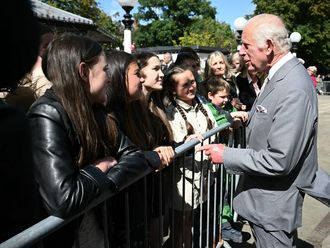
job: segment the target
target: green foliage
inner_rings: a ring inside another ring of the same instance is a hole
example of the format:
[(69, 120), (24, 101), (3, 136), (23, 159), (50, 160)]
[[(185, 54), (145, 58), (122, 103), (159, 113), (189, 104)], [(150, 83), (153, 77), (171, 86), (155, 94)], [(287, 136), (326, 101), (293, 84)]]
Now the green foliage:
[(227, 48), (236, 46), (236, 42), (230, 29), (229, 25), (220, 23), (215, 21), (216, 9), (210, 5), (210, 1), (204, 0), (162, 0), (139, 0), (140, 5), (138, 9), (138, 13), (133, 16), (137, 19), (139, 23), (134, 35), (134, 40), (138, 47), (159, 46), (184, 45), (192, 45), (219, 46)]
[[(210, 0), (139, 0), (139, 4), (138, 13), (133, 16), (138, 22), (133, 33), (133, 38), (138, 47), (161, 46), (168, 46), (177, 45), (186, 46), (190, 45), (213, 46), (231, 49), (237, 45), (233, 34), (228, 24), (220, 23), (215, 20), (216, 10), (211, 4)], [(116, 22), (104, 12), (98, 8), (97, 0), (42, 0), (51, 5), (70, 12), (93, 20), (97, 26), (118, 37), (123, 37), (123, 30), (120, 22)], [(115, 47), (121, 44), (114, 44)]]
[(134, 33), (134, 38), (135, 42), (139, 47), (158, 46), (169, 46), (173, 45), (173, 37), (179, 37), (183, 31), (176, 24), (173, 20), (168, 21), (160, 20), (155, 20), (150, 24), (142, 26), (138, 26), (138, 29)]
[(306, 63), (305, 65), (315, 65), (322, 71), (330, 71), (330, 19), (329, 21), (330, 13), (330, 0), (298, 0), (294, 1), (284, 0), (271, 1), (267, 0), (253, 0), (253, 2), (256, 6), (255, 14), (266, 13), (275, 14), (281, 16), (287, 25), (288, 30), (291, 32), (297, 31), (302, 35), (302, 39), (298, 45), (298, 56), (304, 59)]
[[(185, 44), (188, 45), (201, 45), (218, 47), (225, 48), (230, 50), (235, 48), (237, 45), (234, 35), (230, 28), (230, 25), (225, 23), (220, 23), (210, 18), (202, 18), (204, 19), (197, 18), (192, 24), (191, 26), (187, 27), (187, 31), (184, 34), (184, 36), (179, 38), (180, 42), (179, 45), (183, 46), (182, 41), (185, 40), (185, 41), (189, 40), (189, 36), (193, 36), (195, 40), (195, 44)], [(198, 36), (201, 39), (197, 40)]]
[[(116, 37), (122, 37), (122, 32), (121, 27), (119, 22), (114, 22), (110, 16), (109, 16), (103, 11), (99, 9), (98, 4), (95, 0), (44, 0), (42, 1), (50, 5), (72, 13), (93, 20), (93, 21), (97, 27), (102, 29)], [(115, 47), (119, 46), (121, 42), (120, 42), (118, 38), (118, 44), (111, 44)]]
[(206, 0), (175, 0), (177, 1), (169, 0), (140, 0), (139, 3), (140, 5), (137, 16), (139, 20), (151, 21), (161, 19), (172, 19), (181, 22), (185, 24), (190, 23), (190, 19), (197, 16), (210, 17), (214, 19), (216, 14), (215, 8), (210, 6), (210, 1)]
[(44, 0), (42, 1), (53, 6), (70, 12), (93, 20), (93, 21), (97, 21), (100, 11), (98, 7), (97, 2), (94, 0)]
[(202, 33), (192, 33), (188, 34), (187, 32), (184, 32), (184, 36), (183, 37), (179, 37), (179, 44), (176, 43), (176, 41), (174, 41), (174, 45), (177, 46), (192, 46), (196, 45), (205, 46), (213, 46), (215, 47), (216, 42), (210, 33), (206, 32)]

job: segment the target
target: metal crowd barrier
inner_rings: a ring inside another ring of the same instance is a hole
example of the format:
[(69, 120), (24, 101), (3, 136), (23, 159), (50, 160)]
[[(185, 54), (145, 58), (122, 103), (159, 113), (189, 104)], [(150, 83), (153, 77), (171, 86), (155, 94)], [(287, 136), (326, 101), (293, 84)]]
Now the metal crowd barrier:
[[(223, 195), (226, 190), (230, 196), (229, 203), (232, 208), (233, 196), (237, 181), (237, 176), (226, 173), (223, 166), (219, 165), (203, 165), (201, 170), (206, 170), (201, 174), (206, 175), (207, 180), (207, 198), (205, 202), (199, 205), (197, 216), (192, 210), (193, 218), (193, 222), (192, 226), (186, 228), (192, 230), (191, 244), (184, 247), (220, 247), (224, 244), (221, 235), (221, 212), (223, 205)], [(114, 193), (107, 195), (103, 195), (94, 200), (88, 207), (79, 213), (69, 218), (63, 219), (54, 216), (50, 216), (4, 242), (0, 244), (0, 248), (10, 248), (29, 247), (36, 244), (42, 245), (42, 240), (46, 237), (78, 217), (115, 195)], [(228, 135), (227, 139), (223, 140), (222, 131), (229, 130), (230, 124), (228, 123), (219, 126), (203, 134), (203, 142), (215, 137), (214, 142), (225, 142), (228, 146), (235, 147), (245, 147), (245, 128), (243, 127), (236, 129)], [(169, 230), (164, 230), (163, 224), (159, 226), (158, 237), (154, 237), (159, 244), (157, 247), (161, 247), (167, 242), (167, 247), (171, 247), (175, 248), (173, 238), (170, 242), (169, 236), (174, 235), (168, 232), (174, 229), (174, 211), (169, 211), (168, 221), (171, 223), (164, 227)], [(176, 158), (171, 166), (176, 166), (176, 162), (190, 151), (190, 156), (194, 159), (195, 154), (191, 152), (200, 142), (199, 140), (191, 140), (175, 148)], [(125, 247), (129, 248), (131, 238), (128, 230), (129, 220), (126, 223), (126, 235), (127, 243)], [(146, 225), (144, 228), (144, 247), (148, 248), (147, 231)], [(162, 206), (160, 208), (160, 223), (163, 223)], [(174, 172), (172, 175), (172, 195), (174, 188)], [(158, 191), (162, 200), (162, 190), (160, 185)], [(127, 199), (128, 195), (126, 193), (126, 202), (125, 207), (129, 208)], [(105, 241), (105, 247), (111, 247), (107, 241)], [(188, 217), (183, 215), (183, 220)], [(163, 231), (168, 231), (166, 236)], [(145, 185), (145, 192), (148, 187)], [(160, 206), (163, 205), (160, 199)], [(203, 185), (200, 190), (203, 191)], [(145, 221), (148, 221), (145, 215)], [(179, 233), (175, 235), (184, 235)], [(202, 176), (201, 180), (205, 179)]]
[(322, 88), (323, 94), (328, 95), (330, 95), (330, 81), (323, 81), (322, 84)]
[(318, 92), (323, 95), (329, 95), (330, 93), (330, 81), (322, 81), (322, 83), (319, 83), (321, 84), (317, 86)]

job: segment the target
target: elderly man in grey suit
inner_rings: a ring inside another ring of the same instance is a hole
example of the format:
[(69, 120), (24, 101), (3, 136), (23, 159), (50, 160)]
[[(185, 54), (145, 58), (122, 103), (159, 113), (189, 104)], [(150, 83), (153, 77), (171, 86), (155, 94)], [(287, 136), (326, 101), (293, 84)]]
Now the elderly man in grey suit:
[(297, 228), (301, 226), (302, 218), (302, 207), (304, 194), (300, 189), (311, 186), (317, 171), (317, 132), (318, 120), (317, 97), (309, 76), (305, 68), (290, 52), (291, 45), (285, 25), (278, 16), (267, 14), (260, 14), (249, 20), (242, 33), (242, 45), (240, 52), (246, 63), (253, 66), (258, 72), (266, 72), (268, 76), (264, 83), (263, 87), (250, 112), (247, 124), (247, 149), (228, 148), (220, 144), (203, 146), (199, 149), (204, 151), (214, 163), (222, 163), (228, 171), (242, 175), (235, 193), (234, 204), (234, 209), (249, 222), (258, 248), (280, 247), (296, 247), (297, 233)]

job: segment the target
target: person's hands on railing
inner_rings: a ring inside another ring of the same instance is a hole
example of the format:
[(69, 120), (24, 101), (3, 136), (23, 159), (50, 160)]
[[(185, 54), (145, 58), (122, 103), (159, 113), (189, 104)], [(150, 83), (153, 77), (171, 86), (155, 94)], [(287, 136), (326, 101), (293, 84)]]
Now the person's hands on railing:
[(203, 140), (203, 136), (200, 134), (193, 134), (186, 136), (186, 137), (184, 141), (185, 143), (193, 139), (198, 139), (201, 143)]
[(233, 98), (231, 101), (231, 105), (237, 109), (237, 110), (241, 111), (245, 111), (246, 109), (246, 105), (245, 105), (241, 102), (239, 98)]
[(161, 164), (159, 168), (160, 170), (164, 168), (170, 164), (173, 160), (175, 155), (175, 153), (174, 149), (170, 146), (159, 146), (154, 149), (158, 154), (160, 158), (161, 162)]
[(114, 167), (118, 162), (117, 161), (114, 157), (109, 156), (104, 158), (96, 160), (93, 164), (99, 169), (103, 172), (106, 173), (108, 172), (110, 168)]
[(248, 113), (244, 111), (238, 111), (236, 112), (232, 112), (230, 113), (231, 117), (235, 119), (239, 119), (244, 122), (246, 122), (248, 118)]
[(231, 112), (230, 114), (233, 119), (232, 129), (236, 129), (242, 126), (242, 122), (246, 122), (248, 119), (248, 113), (244, 111), (239, 111), (235, 112)]
[(223, 158), (223, 154), (225, 146), (226, 145), (220, 144), (208, 144), (210, 145), (206, 145), (199, 147), (196, 148), (196, 152), (200, 151), (204, 151), (204, 154), (215, 164), (219, 164), (224, 162)]

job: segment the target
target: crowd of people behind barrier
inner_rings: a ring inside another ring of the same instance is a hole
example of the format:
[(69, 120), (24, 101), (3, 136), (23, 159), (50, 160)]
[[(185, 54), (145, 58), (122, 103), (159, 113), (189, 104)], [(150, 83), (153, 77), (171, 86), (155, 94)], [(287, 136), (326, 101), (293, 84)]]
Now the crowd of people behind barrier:
[[(172, 147), (195, 138), (201, 139), (201, 135), (216, 125), (213, 115), (204, 98), (196, 96), (197, 86), (192, 66), (178, 64), (169, 70), (165, 78), (157, 55), (150, 53), (131, 55), (121, 51), (111, 51), (105, 54), (100, 45), (91, 39), (70, 34), (57, 36), (51, 43), (42, 59), (42, 70), (52, 86), (30, 106), (27, 115), (30, 123), (31, 143), (35, 177), (42, 200), (41, 210), (38, 217), (45, 217), (49, 214), (65, 218), (84, 208), (96, 197), (104, 192), (120, 188), (122, 180), (132, 181), (149, 166), (157, 171), (147, 177), (148, 184), (147, 195), (147, 214), (149, 241), (152, 247), (160, 246), (152, 237), (157, 237), (157, 227), (161, 226), (157, 206), (159, 196), (155, 185), (163, 176), (164, 214), (168, 205), (168, 176), (164, 168), (170, 166), (175, 154)], [(188, 248), (191, 244), (192, 233), (187, 232), (182, 241), (175, 233), (183, 233), (193, 224), (186, 214), (186, 223), (182, 225), (180, 212), (195, 209), (201, 204), (199, 182), (205, 176), (195, 171), (200, 171), (202, 165), (196, 160), (196, 165), (187, 165), (184, 171), (180, 165), (175, 173), (182, 178), (177, 183), (178, 196), (173, 197), (176, 224), (170, 232), (177, 248), (184, 242)], [(101, 228), (104, 217), (97, 207), (43, 240), (46, 247), (81, 245), (85, 247), (104, 247)], [(110, 200), (109, 206), (111, 234), (110, 244), (114, 247), (125, 246), (125, 192), (123, 191)], [(137, 214), (135, 209), (131, 208), (130, 223), (132, 247), (144, 247), (141, 225), (144, 221), (144, 213)], [(137, 181), (128, 190), (130, 205), (134, 205), (139, 209), (143, 209), (143, 183)], [(187, 177), (194, 180), (193, 186), (182, 190), (182, 184)], [(221, 112), (223, 119), (229, 118), (229, 114)], [(181, 209), (182, 199), (188, 206)], [(162, 175), (156, 172), (162, 170)]]
[[(157, 247), (157, 229), (161, 225), (158, 213), (161, 207), (164, 215), (169, 206), (168, 175), (165, 168), (170, 167), (174, 157), (174, 147), (193, 138), (200, 138), (204, 132), (211, 129), (216, 123), (209, 108), (196, 95), (197, 85), (195, 80), (197, 63), (192, 64), (193, 59), (199, 61), (198, 56), (189, 50), (182, 54), (182, 62), (178, 61), (164, 79), (160, 61), (157, 55), (150, 53), (131, 55), (121, 51), (105, 52), (99, 44), (91, 39), (71, 34), (49, 36), (39, 47), (39, 56), (34, 58), (35, 63), (30, 65), (20, 76), (26, 80), (28, 75), (37, 67), (42, 77), (41, 69), (48, 81), (44, 88), (34, 87), (34, 83), (20, 85), (18, 76), (13, 83), (13, 90), (6, 95), (4, 100), (27, 112), (29, 127), (25, 127), (30, 133), (31, 150), (25, 149), (31, 157), (33, 166), (26, 175), (30, 175), (29, 181), (36, 184), (39, 191), (28, 196), (41, 198), (37, 213), (27, 212), (25, 217), (37, 217), (24, 225), (16, 229), (10, 230), (9, 222), (2, 222), (9, 231), (6, 235), (2, 233), (2, 241), (50, 214), (65, 218), (83, 209), (96, 197), (106, 192), (121, 189), (123, 184), (136, 180), (141, 172), (156, 170), (145, 179), (149, 182), (146, 197), (148, 207), (146, 213), (148, 224), (149, 242), (152, 247)], [(108, 204), (110, 218), (106, 220), (100, 208), (95, 208), (43, 240), (45, 247), (51, 247), (80, 245), (84, 247), (104, 246), (102, 227), (103, 220), (109, 222), (111, 238), (109, 243), (115, 247), (125, 246), (125, 192), (121, 191)], [(198, 182), (203, 175), (196, 173), (193, 194), (188, 186), (186, 192), (182, 191), (182, 179), (177, 182), (179, 196), (173, 198), (175, 211), (182, 212), (180, 199), (184, 198), (190, 209), (198, 208), (200, 191)], [(135, 209), (131, 208), (130, 228), (133, 247), (143, 246), (141, 223), (145, 222), (144, 213), (136, 214)], [(143, 206), (143, 183), (137, 181), (128, 190), (130, 205)], [(26, 96), (18, 93), (18, 88), (29, 87), (34, 93), (35, 100), (24, 102), (24, 106), (20, 105), (20, 99)], [(162, 206), (157, 206), (159, 197), (156, 184), (160, 182), (158, 177), (162, 177), (163, 193)], [(199, 171), (201, 165), (195, 164), (182, 171), (179, 166), (177, 174), (186, 177), (195, 166)], [(187, 241), (181, 241), (173, 235), (176, 231), (171, 230), (171, 236), (177, 244), (184, 242), (188, 245), (192, 236), (187, 233)], [(175, 218), (176, 222), (175, 228), (181, 227), (178, 233), (184, 232), (186, 225), (180, 225), (180, 218)], [(18, 101), (9, 101), (10, 96), (15, 96)], [(38, 30), (41, 26), (37, 24), (34, 28)], [(188, 200), (192, 195), (195, 200)], [(32, 203), (38, 205), (39, 200)], [(203, 117), (206, 122), (200, 122)]]
[[(130, 208), (130, 228), (132, 247), (144, 247), (144, 239), (142, 226), (146, 213), (148, 225), (148, 241), (152, 247), (158, 247), (157, 230), (163, 224), (159, 218), (159, 201), (163, 205), (161, 214), (165, 216), (170, 205), (168, 201), (173, 201), (173, 210), (175, 214), (175, 229), (170, 231), (170, 238), (177, 247), (184, 243), (188, 247), (192, 244), (192, 234), (188, 231), (193, 224), (187, 212), (185, 216), (186, 223), (181, 224), (182, 212), (198, 208), (206, 198), (200, 198), (201, 189), (199, 183), (205, 177), (201, 172), (201, 165), (197, 158), (193, 164), (186, 165), (185, 169), (181, 166), (176, 167), (175, 174), (181, 178), (176, 182), (178, 195), (169, 199), (169, 174), (166, 170), (174, 159), (174, 147), (195, 138), (202, 140), (201, 135), (218, 124), (213, 115), (218, 109), (207, 106), (208, 100), (197, 92), (196, 71), (199, 61), (197, 54), (186, 51), (181, 55), (182, 62), (176, 61), (164, 76), (158, 56), (152, 53), (143, 53), (132, 55), (119, 51), (104, 52), (101, 46), (91, 39), (71, 34), (64, 34), (55, 37), (46, 50), (44, 56), (37, 61), (52, 86), (28, 107), (27, 115), (30, 125), (34, 178), (37, 184), (42, 203), (38, 215), (39, 220), (49, 214), (65, 218), (83, 209), (96, 197), (105, 192), (121, 188), (122, 180), (131, 181), (149, 167), (155, 171), (146, 178), (148, 185), (146, 199), (148, 208), (137, 214), (135, 209)], [(99, 209), (95, 208), (43, 240), (46, 247), (70, 246), (79, 244), (85, 247), (96, 247), (104, 245), (102, 222), (105, 217)], [(125, 195), (129, 194), (129, 206), (135, 205), (139, 209), (143, 209), (143, 179), (136, 182), (127, 191), (122, 191), (109, 201), (109, 222), (111, 238), (108, 242), (114, 247), (125, 247), (125, 211)], [(219, 114), (223, 120), (229, 121), (233, 118), (245, 117), (222, 110)], [(160, 181), (158, 177), (162, 177), (163, 196), (158, 195), (156, 184)], [(190, 186), (187, 178), (194, 180)], [(181, 189), (183, 184), (187, 184), (185, 190)], [(186, 233), (183, 237), (175, 233)], [(182, 200), (186, 206), (182, 209)], [(162, 201), (156, 200), (162, 196)]]
[[(6, 147), (1, 151), (8, 151), (1, 161), (1, 169), (8, 179), (21, 175), (25, 178), (11, 183), (16, 190), (14, 199), (2, 188), (1, 193), (9, 207), (3, 215), (7, 217), (1, 223), (1, 242), (48, 215), (53, 215), (65, 218), (83, 209), (98, 196), (111, 192), (119, 192), (114, 197), (44, 239), (44, 247), (103, 247), (108, 243), (113, 247), (127, 247), (127, 222), (129, 226), (131, 247), (145, 247), (145, 225), (148, 233), (147, 242), (151, 247), (161, 247), (162, 243), (157, 237), (165, 229), (169, 229), (169, 241), (176, 247), (189, 247), (193, 244), (191, 229), (194, 225), (194, 214), (205, 202), (208, 191), (205, 187), (207, 180), (203, 167), (215, 158), (214, 151), (197, 156), (192, 150), (186, 157), (178, 158), (178, 166), (171, 166), (175, 156), (174, 147), (194, 139), (202, 140), (202, 134), (225, 122), (233, 123), (233, 128), (243, 125), (249, 119), (246, 110), (250, 110), (263, 89), (262, 82), (267, 75), (250, 63), (244, 64), (236, 54), (229, 59), (219, 51), (211, 53), (207, 61), (204, 76), (200, 75), (199, 56), (189, 48), (183, 48), (174, 63), (163, 66), (158, 56), (152, 53), (136, 53), (132, 55), (121, 51), (106, 51), (95, 41), (86, 37), (72, 34), (55, 35), (45, 51), (43, 46), (39, 47), (39, 56), (37, 60), (39, 27), (34, 19), (28, 1), (21, 2), (29, 13), (22, 13), (21, 18), (28, 18), (27, 24), (31, 34), (26, 34), (26, 46), (22, 52), (35, 50), (22, 59), (15, 52), (10, 71), (3, 68), (5, 76), (1, 81), (1, 89), (12, 89), (5, 99), (14, 94), (20, 79), (30, 73), (35, 63), (52, 85), (27, 108), (26, 117), (18, 110), (1, 103), (1, 125), (1, 147)], [(222, 210), (223, 222), (222, 238), (236, 242), (242, 242), (242, 234), (233, 225), (232, 211), (225, 196), (225, 204)], [(16, 125), (20, 125), (18, 133), (13, 136), (18, 143), (24, 139), (23, 156), (18, 155), (15, 146), (6, 132)], [(173, 195), (169, 193), (170, 172), (175, 174)], [(25, 208), (24, 217), (16, 212), (17, 205), (24, 205), (33, 204)], [(169, 210), (173, 211), (174, 215), (172, 226), (164, 222), (170, 222)], [(298, 225), (298, 220), (287, 231), (292, 234)], [(103, 230), (105, 223), (110, 227), (106, 239)], [(227, 145), (228, 135), (222, 132), (222, 142)], [(147, 177), (137, 181), (140, 175), (151, 171)], [(211, 138), (202, 145), (215, 142)], [(127, 184), (134, 182), (129, 188), (122, 190)], [(18, 37), (11, 33), (5, 37)], [(23, 189), (32, 192), (27, 194)], [(9, 112), (16, 117), (10, 117)], [(252, 223), (253, 228), (258, 224)], [(36, 193), (35, 182), (38, 189)]]

